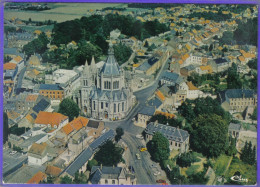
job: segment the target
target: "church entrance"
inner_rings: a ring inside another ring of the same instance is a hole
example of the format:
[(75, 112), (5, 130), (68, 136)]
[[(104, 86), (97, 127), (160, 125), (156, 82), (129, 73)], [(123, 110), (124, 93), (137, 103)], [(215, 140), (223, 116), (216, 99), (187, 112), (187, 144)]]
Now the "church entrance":
[(84, 106), (84, 112), (87, 113), (87, 108), (88, 107)]
[(105, 119), (108, 119), (108, 112), (106, 111), (105, 110), (104, 115)]

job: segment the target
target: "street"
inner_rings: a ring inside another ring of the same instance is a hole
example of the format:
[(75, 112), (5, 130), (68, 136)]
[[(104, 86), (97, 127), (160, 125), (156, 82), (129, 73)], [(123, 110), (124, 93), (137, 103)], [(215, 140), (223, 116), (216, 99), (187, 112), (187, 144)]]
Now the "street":
[[(138, 184), (156, 184), (156, 176), (152, 175), (155, 173), (152, 170), (151, 164), (155, 164), (150, 159), (150, 155), (147, 151), (143, 152), (139, 152), (138, 146), (144, 146), (140, 140), (135, 137), (137, 134), (141, 134), (144, 129), (140, 127), (134, 125), (132, 120), (143, 107), (145, 107), (147, 99), (152, 96), (152, 95), (157, 88), (162, 73), (168, 68), (167, 58), (166, 61), (161, 69), (152, 85), (148, 87), (138, 91), (134, 92), (135, 97), (136, 95), (137, 104), (134, 106), (125, 119), (117, 121), (105, 122), (105, 126), (115, 130), (117, 127), (121, 127), (125, 132), (122, 138), (127, 145), (130, 152), (129, 161), (129, 165), (133, 166), (135, 170)], [(136, 153), (139, 153), (141, 157), (141, 160), (137, 160)], [(158, 165), (158, 169), (160, 170), (161, 174), (162, 172)]]

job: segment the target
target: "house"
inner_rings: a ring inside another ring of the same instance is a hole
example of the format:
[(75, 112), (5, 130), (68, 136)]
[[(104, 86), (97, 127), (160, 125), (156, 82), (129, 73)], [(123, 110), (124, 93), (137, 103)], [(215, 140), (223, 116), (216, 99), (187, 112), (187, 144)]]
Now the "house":
[(224, 110), (228, 111), (231, 113), (240, 112), (244, 112), (246, 108), (250, 106), (255, 107), (257, 106), (257, 94), (254, 90), (240, 89), (229, 89), (225, 91), (219, 93), (219, 97), (222, 108), (224, 108)]
[(39, 94), (47, 97), (53, 102), (56, 100), (57, 104), (58, 103), (64, 98), (64, 91), (59, 85), (55, 84), (40, 84), (39, 89)]
[(50, 165), (49, 164), (46, 168), (45, 173), (49, 176), (54, 177), (58, 177), (59, 175), (62, 171), (63, 170), (58, 167)]
[(188, 89), (187, 90), (187, 97), (185, 98), (190, 99), (195, 99), (197, 98), (202, 94), (204, 93), (197, 88), (197, 87), (192, 84), (192, 82), (187, 82)]
[(74, 152), (77, 155), (83, 151), (83, 149), (85, 149), (89, 144), (91, 140), (92, 142), (94, 138), (92, 136), (88, 136), (86, 131), (84, 129), (80, 129), (80, 130), (76, 132), (76, 133), (72, 135), (68, 142), (68, 148), (70, 152)]
[(90, 120), (89, 121), (86, 127), (86, 130), (88, 134), (88, 136), (93, 136), (91, 137), (98, 138), (100, 135), (101, 137), (102, 132), (104, 129), (104, 122), (100, 121)]
[(8, 142), (10, 143), (11, 147), (15, 147), (14, 146), (18, 147), (23, 141), (23, 139), (21, 137), (14, 134), (10, 134), (8, 137)]
[(134, 174), (133, 174), (125, 168), (119, 167), (110, 166), (110, 167), (100, 165), (102, 166), (93, 166), (91, 169), (89, 184), (93, 184), (110, 185), (136, 185), (136, 180), (137, 180)]
[(184, 153), (188, 151), (189, 149), (189, 136), (190, 136), (188, 132), (184, 130), (166, 125), (160, 124), (156, 121), (157, 122), (150, 122), (147, 126), (145, 130), (146, 135), (145, 136), (145, 141), (147, 142), (151, 140), (152, 140), (153, 135), (157, 132), (159, 132), (169, 140), (169, 146), (170, 150), (175, 149), (173, 150), (177, 150), (181, 153)]
[(148, 75), (150, 75), (154, 73), (160, 66), (158, 62), (159, 62), (159, 59), (155, 57), (151, 57), (153, 58), (150, 58), (138, 67), (135, 70), (136, 73), (144, 73)]
[(79, 171), (79, 172), (84, 171), (86, 170), (88, 161), (89, 160), (93, 157), (93, 154), (97, 151), (99, 147), (106, 143), (108, 140), (112, 140), (115, 136), (115, 131), (111, 129), (103, 134), (91, 143), (88, 148), (81, 152), (79, 156), (62, 172), (61, 176), (65, 176), (67, 175), (72, 178), (76, 177), (75, 176), (75, 173)]
[(234, 138), (238, 139), (239, 138), (239, 134), (241, 130), (241, 128), (242, 128), (240, 124), (230, 123), (228, 128), (228, 132), (231, 137)]
[(69, 118), (66, 116), (62, 114), (54, 112), (48, 112), (40, 111), (35, 120), (35, 127), (46, 127), (54, 129), (60, 129), (64, 126), (69, 122)]
[(185, 76), (190, 76), (192, 73), (196, 71), (196, 66), (192, 65), (189, 65), (180, 69), (180, 73), (181, 75), (187, 77)]
[(47, 143), (37, 144), (39, 143), (33, 143), (31, 147), (28, 152), (28, 164), (31, 165), (43, 165), (46, 161), (47, 163), (48, 158), (47, 153)]
[(14, 63), (17, 65), (18, 71), (18, 72), (22, 71), (20, 70), (23, 69), (25, 64), (23, 63), (25, 63), (23, 58), (21, 56), (17, 56), (14, 58), (9, 62)]
[(87, 126), (87, 125), (89, 121), (90, 120), (81, 116), (79, 116), (79, 117), (75, 119), (69, 123), (67, 124), (63, 127), (62, 127), (61, 131), (67, 135), (65, 136), (71, 136), (76, 132), (82, 128)]
[(40, 171), (36, 173), (32, 178), (28, 180), (27, 184), (38, 184), (42, 182), (47, 180), (47, 175)]
[(207, 74), (211, 74), (213, 71), (212, 67), (209, 65), (205, 66), (200, 66), (196, 68), (196, 73), (200, 74), (198, 75)]
[(32, 145), (35, 143), (39, 144), (47, 141), (48, 140), (48, 136), (45, 132), (44, 134), (41, 130), (42, 133), (36, 135), (32, 134), (32, 136), (28, 136), (28, 138), (23, 141), (19, 146), (22, 150), (24, 152), (28, 152)]
[(225, 58), (218, 58), (214, 60), (217, 67), (217, 72), (221, 72), (227, 70), (231, 65), (230, 61), (229, 61)]
[(4, 80), (13, 80), (11, 81), (15, 80), (16, 76), (18, 72), (18, 68), (16, 64), (15, 63), (7, 62), (9, 63), (4, 63), (3, 68), (4, 72), (3, 70), (4, 76)]
[(179, 74), (166, 71), (164, 72), (163, 73), (160, 80), (160, 85), (166, 84), (169, 85), (175, 86), (179, 85), (183, 82), (185, 81), (183, 79)]
[(151, 118), (154, 115), (155, 111), (155, 107), (153, 107), (145, 106), (142, 110), (138, 112), (137, 117), (137, 125), (142, 127), (145, 128), (146, 128), (147, 123)]
[(33, 55), (31, 55), (28, 61), (28, 65), (32, 67), (39, 67), (41, 64), (41, 60), (42, 60), (40, 56), (41, 55), (35, 54)]
[(52, 74), (52, 83), (54, 84), (58, 84), (64, 91), (64, 97), (66, 97), (71, 96), (74, 91), (80, 87), (80, 74), (81, 72), (73, 70), (60, 69), (56, 69)]

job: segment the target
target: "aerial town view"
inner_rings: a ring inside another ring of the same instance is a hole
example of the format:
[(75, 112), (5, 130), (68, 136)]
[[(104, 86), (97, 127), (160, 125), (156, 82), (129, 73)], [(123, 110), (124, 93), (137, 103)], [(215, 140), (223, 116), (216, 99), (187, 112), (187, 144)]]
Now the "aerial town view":
[(92, 3), (21, 3), (9, 2), (4, 4), (3, 113), (3, 161), (1, 165), (3, 173), (3, 183), (42, 184), (83, 184), (128, 185), (148, 184), (161, 185), (190, 185), (194, 184), (207, 185), (255, 185), (257, 181), (257, 39), (258, 5), (220, 4), (192, 4)]

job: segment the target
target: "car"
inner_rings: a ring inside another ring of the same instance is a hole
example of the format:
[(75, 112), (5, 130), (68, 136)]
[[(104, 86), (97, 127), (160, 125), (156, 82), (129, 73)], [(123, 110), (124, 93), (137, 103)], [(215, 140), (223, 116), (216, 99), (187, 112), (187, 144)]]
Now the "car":
[(153, 164), (150, 166), (153, 168), (157, 168), (157, 166)]
[(139, 161), (141, 158), (139, 154), (137, 152), (136, 156)]
[(143, 139), (143, 136), (140, 134), (139, 134), (135, 136), (137, 137), (135, 138), (142, 139)]
[(166, 181), (162, 179), (159, 179), (155, 181), (158, 183), (166, 183)]
[(159, 172), (161, 171), (158, 171), (153, 174), (156, 176), (162, 174)]
[(134, 168), (132, 167), (134, 166), (129, 166), (128, 168), (131, 173), (134, 174), (135, 172)]
[(132, 117), (132, 121), (135, 121), (137, 119), (133, 118)]
[(159, 185), (168, 185), (168, 183), (162, 183)]
[(141, 148), (140, 149), (141, 152), (147, 151), (147, 148), (143, 147)]
[(12, 151), (11, 150), (10, 155), (13, 155), (17, 153), (17, 151)]

